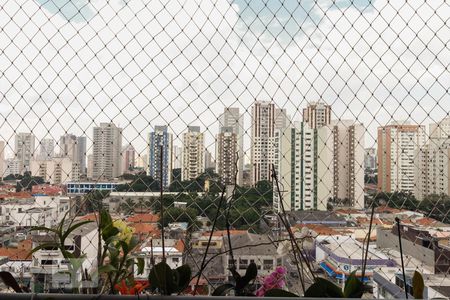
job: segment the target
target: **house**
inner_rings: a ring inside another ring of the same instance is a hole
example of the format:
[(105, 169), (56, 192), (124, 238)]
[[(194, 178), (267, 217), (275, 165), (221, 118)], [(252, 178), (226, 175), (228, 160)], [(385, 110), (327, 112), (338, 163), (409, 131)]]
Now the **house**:
[[(51, 247), (45, 247), (33, 253), (32, 258), (32, 263), (30, 271), (32, 275), (31, 286), (32, 291), (37, 293), (48, 292), (63, 292), (67, 289), (74, 287), (71, 281), (71, 277), (74, 283), (81, 283), (83, 270), (87, 270), (90, 274), (97, 266), (98, 228), (96, 223), (88, 223), (76, 229), (69, 235), (65, 246), (68, 251), (75, 255), (76, 259), (83, 257), (81, 263), (81, 268), (71, 275), (68, 274), (70, 261), (66, 260), (58, 249)], [(54, 241), (55, 237), (47, 232), (38, 231), (32, 236), (33, 248), (46, 243)]]

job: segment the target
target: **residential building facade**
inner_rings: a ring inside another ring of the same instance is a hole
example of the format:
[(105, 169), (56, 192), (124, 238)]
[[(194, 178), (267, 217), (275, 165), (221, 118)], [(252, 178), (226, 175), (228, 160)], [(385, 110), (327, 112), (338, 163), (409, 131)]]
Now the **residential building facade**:
[(252, 107), (252, 129), (251, 152), (251, 163), (252, 185), (256, 185), (257, 182), (265, 180), (272, 181), (272, 164), (274, 163), (275, 151), (274, 141), (275, 131), (286, 127), (288, 123), (286, 112), (285, 110), (276, 108), (274, 103), (263, 101), (256, 101)]
[[(287, 211), (306, 210), (312, 209), (317, 210), (326, 210), (328, 201), (333, 197), (333, 158), (332, 147), (326, 142), (333, 136), (329, 127), (322, 127), (318, 129), (314, 129), (309, 127), (308, 123), (302, 122), (296, 122), (293, 127), (289, 127), (282, 130), (277, 130), (275, 134), (275, 166), (283, 200), (284, 209)], [(274, 188), (274, 210), (280, 212), (282, 211), (281, 203), (279, 197), (278, 191)]]
[(200, 131), (200, 127), (196, 126), (188, 126), (188, 131), (183, 134), (183, 149), (182, 172), (182, 180), (194, 180), (204, 172), (205, 168), (205, 158), (204, 135)]
[[(163, 187), (168, 187), (172, 181), (171, 175), (173, 167), (172, 146), (173, 148), (173, 136), (168, 130), (168, 126), (155, 126), (155, 130), (149, 134), (149, 152), (148, 156), (149, 160), (149, 165), (148, 174), (158, 181), (162, 180)], [(162, 174), (163, 178), (161, 180), (161, 165), (162, 167)]]
[[(237, 184), (242, 186), (243, 182), (244, 156), (244, 116), (240, 112), (239, 108), (235, 107), (225, 107), (223, 112), (219, 119), (219, 134), (222, 127), (232, 128), (232, 132), (236, 135), (237, 145), (237, 154), (235, 159), (237, 159)], [(219, 163), (219, 159), (216, 154), (217, 163)]]
[(216, 173), (219, 175), (220, 181), (223, 185), (230, 185), (234, 184), (237, 179), (237, 174), (239, 167), (238, 163), (237, 158), (239, 151), (238, 137), (235, 132), (233, 127), (221, 127), (221, 131), (216, 137)]
[(19, 174), (23, 174), (24, 171), (29, 171), (30, 163), (31, 159), (34, 158), (35, 148), (35, 136), (31, 133), (18, 133), (15, 137), (15, 158), (19, 163)]
[[(341, 120), (337, 121), (332, 121), (330, 125), (332, 132), (332, 139), (327, 139), (325, 142), (328, 147), (332, 147), (333, 155), (333, 195), (334, 199), (346, 206), (350, 206), (360, 209), (364, 209), (364, 139), (365, 129), (363, 125), (352, 120)], [(318, 159), (321, 159), (321, 154)]]
[(402, 122), (393, 122), (395, 123), (378, 128), (377, 150), (378, 170), (378, 191), (389, 192), (400, 191), (413, 193), (416, 180), (415, 175), (415, 154), (421, 149), (425, 143), (425, 127), (421, 125), (410, 124)]
[(122, 146), (122, 129), (117, 127), (114, 123), (100, 123), (100, 127), (93, 127), (93, 172), (92, 177), (94, 180), (105, 179), (114, 179), (122, 174), (121, 154)]
[(122, 169), (123, 173), (128, 173), (134, 170), (135, 166), (135, 162), (136, 152), (134, 148), (131, 144), (130, 144), (122, 148)]
[(331, 121), (331, 112), (332, 114), (331, 106), (322, 101), (316, 102), (311, 102), (307, 107), (303, 109), (303, 122), (307, 123), (309, 127), (313, 129), (318, 128), (325, 126), (330, 125)]

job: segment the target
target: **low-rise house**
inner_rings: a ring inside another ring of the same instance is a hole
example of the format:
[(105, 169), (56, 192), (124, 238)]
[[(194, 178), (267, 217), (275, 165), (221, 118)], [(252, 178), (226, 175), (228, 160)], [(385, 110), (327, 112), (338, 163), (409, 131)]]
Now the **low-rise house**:
[[(330, 237), (321, 241), (316, 244), (316, 261), (329, 277), (334, 279), (339, 282), (344, 282), (352, 272), (356, 271), (356, 276), (362, 277), (362, 269), (364, 254), (363, 250), (364, 246), (362, 243), (349, 236), (330, 236)], [(393, 267), (397, 265), (395, 261), (385, 254), (379, 251), (372, 246), (369, 246), (369, 248), (366, 265), (366, 270), (364, 276), (363, 281), (370, 281), (373, 275), (373, 271), (382, 267)]]
[[(163, 257), (162, 239), (149, 239), (140, 246), (138, 250), (134, 252), (135, 257), (144, 258), (145, 265), (143, 274), (138, 274), (136, 269), (135, 275), (135, 279), (140, 280), (147, 280), (151, 269), (152, 269), (152, 265), (161, 262)], [(184, 242), (180, 240), (168, 239), (164, 239), (164, 254), (166, 262), (172, 269), (176, 268), (180, 266), (184, 263), (183, 257), (184, 251)]]
[[(403, 275), (398, 269), (387, 269), (375, 270), (373, 278), (373, 295), (375, 299), (405, 299), (405, 288), (409, 299), (413, 299), (412, 280), (415, 269), (406, 271), (406, 283), (404, 282)], [(450, 278), (444, 274), (436, 275), (438, 274), (422, 274), (424, 281), (423, 299), (446, 299), (450, 298)]]
[(17, 281), (22, 285), (29, 286), (31, 278), (31, 274), (30, 272), (32, 260), (30, 253), (31, 252), (32, 240), (25, 240), (18, 243), (17, 247), (0, 247), (0, 257), (6, 257), (8, 260), (1, 260), (0, 267), (0, 271), (10, 272)]
[[(45, 247), (33, 253), (32, 258), (31, 272), (32, 276), (31, 285), (32, 292), (63, 292), (67, 289), (72, 288), (69, 274), (67, 274), (70, 262), (63, 257), (59, 249), (51, 247)], [(77, 257), (86, 256), (82, 260), (82, 266), (76, 274), (72, 274), (76, 282), (81, 282), (82, 278), (82, 271), (86, 270), (90, 275), (97, 266), (98, 227), (96, 223), (88, 223), (78, 228), (71, 233), (66, 241), (65, 248)], [(54, 236), (45, 232), (37, 232), (32, 236), (33, 248), (45, 243), (56, 240)]]

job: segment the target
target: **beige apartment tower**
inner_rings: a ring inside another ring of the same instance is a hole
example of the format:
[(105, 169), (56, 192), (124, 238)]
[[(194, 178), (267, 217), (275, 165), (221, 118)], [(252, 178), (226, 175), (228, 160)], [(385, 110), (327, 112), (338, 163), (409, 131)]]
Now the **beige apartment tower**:
[(182, 171), (182, 180), (194, 180), (204, 172), (205, 168), (205, 158), (204, 135), (200, 131), (200, 126), (188, 126), (188, 131), (183, 134), (183, 148)]
[(117, 127), (114, 123), (100, 123), (100, 127), (93, 127), (93, 173), (92, 171), (93, 180), (110, 180), (119, 176), (122, 175), (122, 158), (121, 154), (122, 148), (122, 129)]
[(402, 122), (394, 122), (393, 124), (378, 128), (378, 137), (377, 141), (378, 147), (378, 190), (384, 192), (389, 192), (400, 191), (413, 193), (417, 178), (415, 172), (416, 157), (419, 150), (425, 145), (425, 128), (424, 126)]

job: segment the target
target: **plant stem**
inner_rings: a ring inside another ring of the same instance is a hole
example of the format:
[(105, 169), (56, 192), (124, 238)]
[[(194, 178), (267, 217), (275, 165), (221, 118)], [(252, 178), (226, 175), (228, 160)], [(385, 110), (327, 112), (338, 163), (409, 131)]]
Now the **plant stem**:
[(401, 261), (402, 271), (404, 284), (405, 290), (405, 296), (407, 300), (408, 298), (408, 294), (406, 286), (406, 275), (404, 266), (403, 253), (401, 237), (400, 223), (400, 219), (397, 217), (396, 216), (395, 220), (397, 224), (398, 237), (399, 241), (399, 245)]
[[(305, 263), (309, 270), (311, 275), (315, 278), (314, 273), (307, 259), (304, 255), (297, 243), (294, 235), (290, 227), (289, 221), (287, 217), (281, 192), (279, 185), (279, 183), (275, 169), (275, 165), (272, 163), (272, 176), (275, 182), (278, 194), (280, 204), (282, 211), (279, 215), (280, 219), (287, 231), (289, 235), (293, 249), (296, 249)], [(298, 269), (299, 276), (301, 280), (303, 290), (305, 293), (305, 288), (302, 275), (300, 270)], [(298, 261), (294, 253), (294, 257), (296, 262), (298, 268)], [(303, 267), (303, 264), (300, 265)]]
[(223, 201), (225, 197), (226, 186), (225, 186), (222, 191), (221, 197), (219, 203), (217, 210), (216, 215), (213, 222), (212, 227), (208, 241), (202, 261), (195, 286), (193, 296), (195, 296), (197, 291), (197, 288), (199, 284), (199, 282), (205, 267), (205, 263), (209, 248), (212, 238), (216, 224), (217, 220), (220, 215), (220, 210), (222, 206)]
[(164, 226), (164, 214), (163, 193), (163, 145), (160, 145), (160, 208), (161, 228), (162, 249), (162, 261), (164, 262), (166, 261), (165, 256), (165, 247)]
[(365, 251), (364, 259), (363, 262), (362, 275), (361, 279), (364, 280), (365, 273), (367, 264), (368, 254), (370, 238), (374, 215), (375, 206), (373, 205), (372, 204), (371, 216), (370, 221), (368, 234), (367, 241), (367, 245)]

